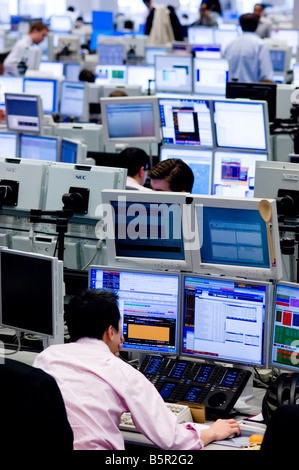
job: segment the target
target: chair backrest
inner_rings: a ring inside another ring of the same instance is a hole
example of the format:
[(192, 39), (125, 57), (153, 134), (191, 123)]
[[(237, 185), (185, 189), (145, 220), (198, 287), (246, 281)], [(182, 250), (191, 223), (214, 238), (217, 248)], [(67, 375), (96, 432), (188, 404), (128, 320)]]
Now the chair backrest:
[(4, 450), (10, 448), (28, 450), (38, 450), (65, 451), (73, 449), (73, 433), (67, 418), (64, 402), (59, 388), (54, 378), (40, 369), (28, 365), (11, 359), (5, 359), (4, 363), (0, 365), (0, 406), (1, 412), (0, 435), (0, 448)]

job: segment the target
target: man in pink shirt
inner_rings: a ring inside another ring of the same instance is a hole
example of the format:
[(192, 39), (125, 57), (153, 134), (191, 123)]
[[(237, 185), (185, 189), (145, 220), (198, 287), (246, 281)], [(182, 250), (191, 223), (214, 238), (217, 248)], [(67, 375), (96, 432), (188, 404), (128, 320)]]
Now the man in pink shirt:
[(209, 428), (202, 430), (197, 429), (196, 423), (178, 424), (176, 417), (167, 407), (159, 393), (143, 374), (118, 357), (123, 339), (120, 315), (115, 294), (107, 290), (87, 290), (71, 300), (66, 311), (66, 321), (72, 343), (50, 346), (37, 356), (33, 366), (42, 369), (55, 378), (61, 391), (65, 404), (69, 421), (74, 433), (74, 450), (123, 450), (125, 446), (119, 427), (122, 412), (131, 412), (136, 428), (158, 447), (167, 450), (182, 450), (201, 449), (211, 441), (224, 439), (233, 434), (240, 434), (239, 426), (234, 419), (218, 420)]

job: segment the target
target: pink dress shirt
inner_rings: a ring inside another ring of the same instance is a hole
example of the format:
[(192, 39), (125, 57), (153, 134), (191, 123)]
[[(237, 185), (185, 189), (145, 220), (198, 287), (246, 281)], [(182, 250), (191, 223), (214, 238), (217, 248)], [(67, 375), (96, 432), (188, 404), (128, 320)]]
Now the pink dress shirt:
[(54, 377), (59, 385), (65, 404), (69, 421), (74, 433), (74, 450), (124, 450), (124, 440), (118, 426), (122, 413), (130, 411), (137, 428), (158, 447), (167, 450), (178, 450), (201, 449), (203, 444), (195, 423), (178, 424), (175, 416), (167, 407), (157, 390), (143, 374), (112, 354), (108, 346), (102, 341), (89, 338), (82, 338), (76, 342), (67, 344), (50, 346), (38, 355), (34, 363), (35, 367), (42, 369)]

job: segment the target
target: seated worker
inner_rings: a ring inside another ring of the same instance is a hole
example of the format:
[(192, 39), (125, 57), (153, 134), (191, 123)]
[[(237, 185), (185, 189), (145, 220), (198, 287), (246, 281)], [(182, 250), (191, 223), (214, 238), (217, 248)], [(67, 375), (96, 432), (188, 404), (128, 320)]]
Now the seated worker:
[(152, 189), (156, 191), (188, 192), (191, 192), (194, 182), (194, 175), (192, 169), (184, 162), (181, 159), (175, 158), (169, 159), (159, 162), (149, 173), (150, 181)]
[(256, 31), (256, 33), (259, 37), (264, 38), (270, 38), (271, 36), (272, 25), (272, 21), (265, 16), (264, 8), (264, 4), (258, 3), (254, 5), (254, 12), (253, 12), (257, 17), (259, 21), (258, 20), (258, 25)]
[(255, 32), (258, 25), (258, 18), (256, 15), (248, 13), (240, 16), (239, 21), (242, 29), (242, 33), (240, 36), (227, 46), (224, 52), (224, 57), (230, 61), (231, 75), (231, 80), (250, 83), (257, 82), (272, 82), (273, 70), (270, 52), (266, 44)]
[(213, 27), (217, 27), (218, 25), (216, 18), (212, 15), (208, 7), (207, 3), (203, 2), (200, 6), (199, 12), (200, 16), (198, 20), (191, 24), (191, 26), (202, 26)]
[(133, 190), (152, 191), (151, 189), (144, 186), (147, 176), (147, 172), (150, 166), (150, 161), (149, 157), (145, 151), (139, 148), (133, 147), (128, 147), (119, 153), (120, 163), (123, 168), (127, 168), (128, 172), (127, 174), (126, 189)]
[(234, 419), (217, 420), (207, 429), (199, 430), (196, 423), (179, 424), (173, 412), (168, 409), (161, 396), (150, 381), (140, 372), (118, 356), (123, 340), (121, 318), (115, 293), (108, 290), (87, 290), (71, 299), (66, 309), (65, 316), (68, 329), (72, 342), (59, 345), (51, 345), (40, 353), (35, 360), (34, 366), (43, 370), (54, 377), (61, 391), (66, 408), (68, 419), (74, 434), (74, 450), (124, 450), (124, 440), (119, 427), (122, 412), (130, 412), (138, 430), (161, 449), (201, 449), (211, 441), (225, 439), (234, 433), (240, 434), (239, 426)]

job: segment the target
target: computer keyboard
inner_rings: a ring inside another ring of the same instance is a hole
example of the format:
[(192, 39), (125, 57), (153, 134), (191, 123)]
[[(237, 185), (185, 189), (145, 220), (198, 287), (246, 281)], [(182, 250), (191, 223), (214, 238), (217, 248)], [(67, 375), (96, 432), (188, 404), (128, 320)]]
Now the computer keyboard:
[[(179, 404), (169, 403), (165, 403), (168, 408), (177, 416), (178, 423), (191, 422), (193, 421), (190, 409), (188, 406)], [(131, 413), (123, 413), (121, 417), (121, 423), (120, 421), (119, 429), (124, 431), (139, 432), (136, 428), (132, 419)]]

